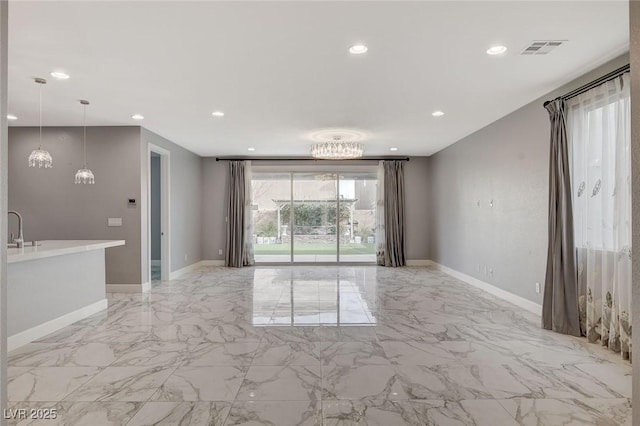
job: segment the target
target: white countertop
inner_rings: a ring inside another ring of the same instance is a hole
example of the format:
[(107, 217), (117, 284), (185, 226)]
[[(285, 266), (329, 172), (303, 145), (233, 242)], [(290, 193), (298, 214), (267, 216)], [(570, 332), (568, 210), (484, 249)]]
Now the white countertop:
[(21, 248), (7, 248), (7, 264), (50, 257), (64, 255), (93, 250), (125, 245), (125, 240), (47, 240), (39, 241), (39, 246), (28, 246)]

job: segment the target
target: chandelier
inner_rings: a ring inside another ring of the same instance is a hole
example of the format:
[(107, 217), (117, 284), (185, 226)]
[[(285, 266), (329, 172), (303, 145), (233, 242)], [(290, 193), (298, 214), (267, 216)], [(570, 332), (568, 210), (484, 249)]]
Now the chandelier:
[(77, 171), (75, 175), (75, 184), (94, 184), (95, 182), (94, 176), (91, 170), (86, 167), (87, 163), (86, 158), (86, 106), (89, 105), (89, 102), (85, 100), (80, 100), (80, 103), (84, 106), (83, 127), (84, 131), (83, 136), (83, 164), (82, 168)]
[(318, 142), (313, 144), (311, 148), (312, 157), (320, 159), (331, 160), (342, 160), (360, 158), (363, 156), (364, 150), (364, 146), (362, 143), (349, 141), (342, 141), (340, 137), (334, 137), (332, 141)]
[(42, 149), (42, 86), (48, 82), (44, 79), (40, 78), (34, 78), (35, 83), (40, 85), (39, 94), (39, 144), (38, 148), (32, 151), (28, 158), (28, 166), (31, 167), (48, 168), (52, 168), (52, 158), (48, 151)]

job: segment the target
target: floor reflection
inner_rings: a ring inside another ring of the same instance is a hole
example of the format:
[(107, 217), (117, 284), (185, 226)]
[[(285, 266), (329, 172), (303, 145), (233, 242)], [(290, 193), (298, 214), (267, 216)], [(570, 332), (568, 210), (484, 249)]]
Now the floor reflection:
[(310, 268), (302, 269), (294, 268), (254, 269), (252, 324), (256, 326), (272, 326), (355, 325), (364, 326), (377, 324), (374, 314), (377, 299), (376, 284), (376, 268), (362, 268), (332, 267), (328, 266), (314, 271)]

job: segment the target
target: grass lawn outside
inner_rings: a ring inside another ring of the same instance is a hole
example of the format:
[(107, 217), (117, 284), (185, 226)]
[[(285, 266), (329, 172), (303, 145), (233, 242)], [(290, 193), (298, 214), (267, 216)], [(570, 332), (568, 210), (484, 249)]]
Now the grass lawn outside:
[[(294, 249), (296, 254), (313, 254), (317, 255), (330, 254), (335, 254), (336, 250), (336, 244), (295, 244)], [(288, 254), (290, 251), (290, 244), (254, 244), (254, 253), (258, 255), (269, 255)], [(340, 254), (375, 254), (375, 244), (357, 244), (340, 244)]]

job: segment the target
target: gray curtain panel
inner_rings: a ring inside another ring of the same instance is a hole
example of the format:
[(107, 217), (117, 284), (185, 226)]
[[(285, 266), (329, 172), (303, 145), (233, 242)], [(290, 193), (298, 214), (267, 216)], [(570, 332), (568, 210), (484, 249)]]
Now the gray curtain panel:
[(577, 292), (578, 288), (575, 261), (574, 235), (569, 162), (564, 100), (557, 99), (545, 105), (550, 117), (551, 130), (550, 143), (549, 200), (548, 253), (542, 316), (542, 327), (557, 332), (576, 336), (580, 336), (580, 329)]
[(385, 161), (383, 162), (384, 172), (384, 206), (385, 240), (384, 252), (378, 258), (378, 263), (384, 266), (393, 267), (404, 266), (406, 262), (405, 255), (405, 212), (404, 208), (405, 204), (404, 176), (403, 171), (403, 161)]
[(229, 267), (242, 267), (244, 262), (245, 238), (245, 214), (251, 213), (245, 211), (245, 176), (245, 165), (244, 161), (229, 161), (229, 194), (227, 208), (227, 224), (226, 245), (225, 264)]

